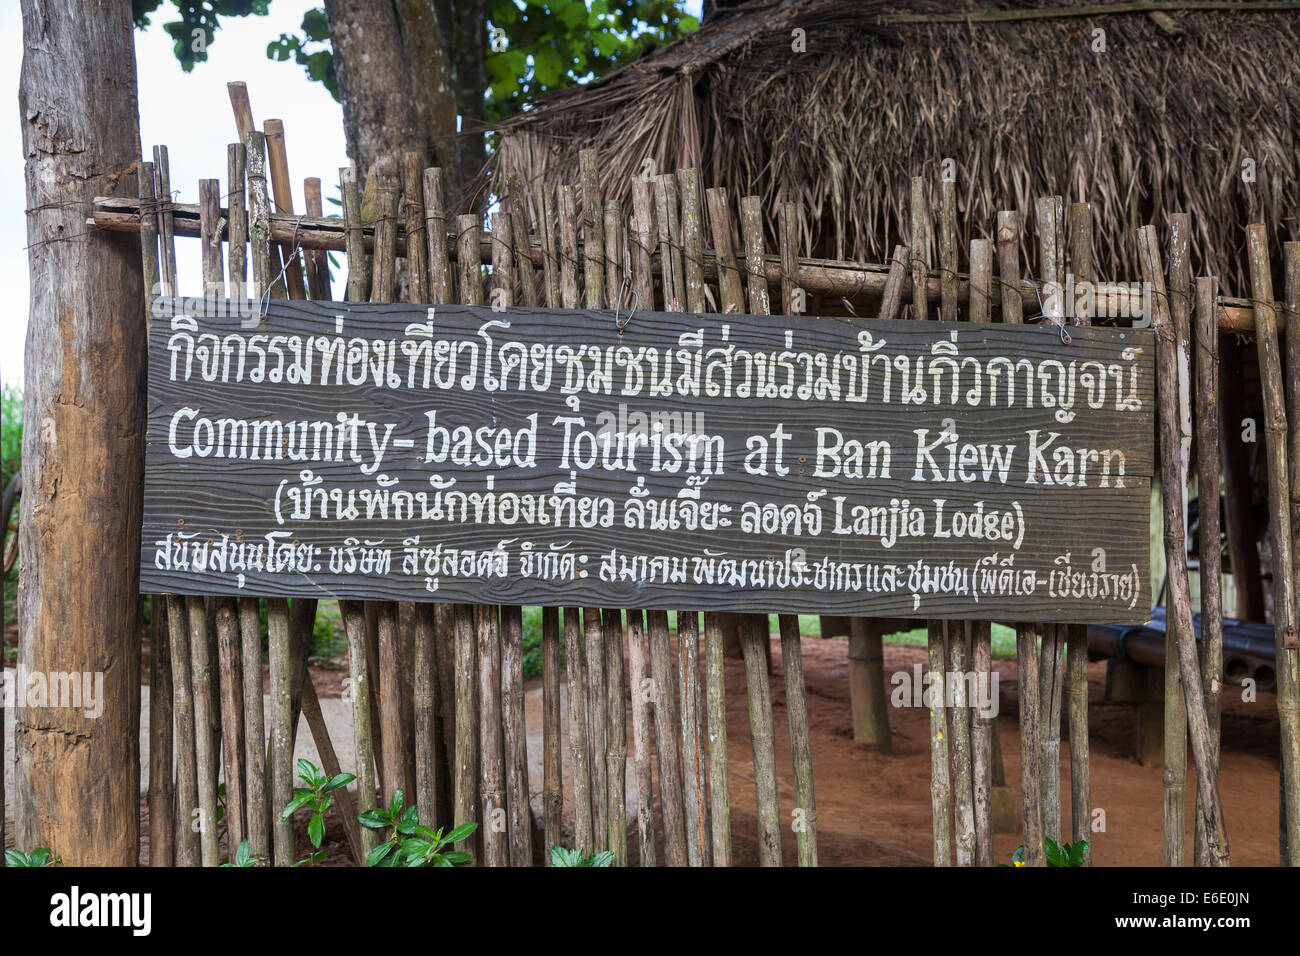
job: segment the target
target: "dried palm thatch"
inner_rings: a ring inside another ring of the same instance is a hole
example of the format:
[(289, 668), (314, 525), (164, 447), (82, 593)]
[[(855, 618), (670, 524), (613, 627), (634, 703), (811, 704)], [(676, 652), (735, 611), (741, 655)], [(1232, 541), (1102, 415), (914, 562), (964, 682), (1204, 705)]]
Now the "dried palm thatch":
[[(1273, 247), (1297, 235), (1300, 82), (1300, 3), (1183, 5), (1113, 2), (1103, 14), (1060, 3), (915, 2), (902, 7), (866, 0), (767, 0), (721, 13), (696, 33), (596, 82), (562, 91), (498, 126), (502, 145), (482, 175), (488, 180), (573, 181), (582, 148), (597, 149), (603, 192), (628, 204), (632, 176), (698, 165), (706, 183), (762, 197), (774, 238), (777, 203), (791, 200), (799, 205), (801, 254), (876, 262), (908, 235), (908, 177), (923, 173), (936, 188), (946, 158), (954, 163), (965, 240), (990, 236), (999, 208), (1030, 210), (1035, 195), (1056, 194), (1092, 203), (1096, 212), (1095, 257), (1123, 280), (1139, 275), (1133, 231), (1174, 211), (1192, 212), (1197, 269), (1223, 277), (1227, 291), (1246, 290), (1241, 223), (1266, 220), (1275, 232)], [(807, 52), (794, 52), (799, 29)]]

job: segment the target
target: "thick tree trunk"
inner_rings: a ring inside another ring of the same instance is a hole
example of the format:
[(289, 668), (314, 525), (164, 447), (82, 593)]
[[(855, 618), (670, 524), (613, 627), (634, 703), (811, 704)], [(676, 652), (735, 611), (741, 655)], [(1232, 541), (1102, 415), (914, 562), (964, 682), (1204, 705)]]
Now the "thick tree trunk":
[(139, 851), (139, 750), (140, 665), (138, 576), (145, 384), (145, 342), (140, 251), (136, 238), (88, 230), (84, 223), (94, 196), (130, 196), (137, 192), (138, 122), (129, 3), (22, 0), (24, 50), (19, 95), (25, 161), (31, 304), (25, 356), (24, 490), (20, 516), (19, 663), (24, 672), (102, 675), (103, 692), (95, 707), (27, 707), (16, 714), (15, 843), (24, 851), (46, 845), (71, 865), (136, 865)]
[[(467, 170), (461, 160), (462, 150), (457, 137), (457, 117), (461, 101), (478, 104), (475, 118), (482, 118), (486, 73), (468, 89), (454, 75), (453, 41), (455, 26), (450, 10), (424, 0), (396, 0), (392, 3), (376, 3), (371, 0), (324, 0), (342, 106), (349, 157), (357, 164), (362, 185), (380, 152), (419, 151), (426, 165), (442, 167), (452, 214), (460, 211), (455, 202), (462, 186), (484, 161), (480, 137), (469, 138), (478, 144), (477, 161)], [(478, 63), (484, 61), (485, 19), (478, 51)], [(480, 0), (461, 5), (472, 10), (483, 6)]]

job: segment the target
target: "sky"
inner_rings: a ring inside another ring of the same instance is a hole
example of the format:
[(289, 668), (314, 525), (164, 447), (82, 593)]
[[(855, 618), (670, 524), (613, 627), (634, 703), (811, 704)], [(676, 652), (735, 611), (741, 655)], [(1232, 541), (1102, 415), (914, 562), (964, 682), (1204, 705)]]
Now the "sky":
[[(296, 209), (302, 211), (301, 181), (308, 176), (320, 176), (325, 196), (333, 195), (339, 168), (348, 164), (340, 107), (321, 84), (310, 81), (299, 65), (267, 60), (265, 46), (282, 32), (296, 33), (304, 12), (319, 4), (311, 0), (275, 0), (267, 17), (227, 18), (208, 51), (209, 59), (187, 74), (182, 71), (161, 23), (171, 18), (161, 7), (147, 31), (135, 33), (142, 147), (150, 159), (153, 144), (168, 145), (172, 187), (179, 202), (197, 203), (199, 178), (226, 179), (226, 146), (238, 138), (225, 83), (234, 80), (246, 81), (257, 126), (269, 118), (283, 119)], [(0, 134), (0, 281), (12, 305), (0, 320), (0, 376), (6, 384), (20, 385), (29, 293), (23, 158), (17, 96), (22, 49), (21, 22), (17, 2), (0, 3), (0, 61), (5, 87), (12, 91)], [(182, 293), (201, 290), (201, 254), (197, 239), (177, 238), (178, 283)]]
[[(310, 81), (297, 63), (269, 61), (264, 52), (268, 42), (283, 33), (297, 34), (304, 12), (319, 5), (319, 0), (274, 0), (266, 17), (226, 18), (208, 50), (209, 58), (186, 74), (173, 55), (171, 37), (162, 29), (170, 3), (155, 12), (149, 29), (135, 33), (142, 149), (150, 159), (154, 144), (168, 145), (172, 188), (177, 202), (197, 203), (199, 178), (226, 179), (226, 146), (238, 137), (225, 84), (236, 79), (246, 81), (255, 120), (260, 128), (267, 118), (283, 119), (296, 211), (302, 211), (302, 180), (309, 176), (321, 178), (324, 196), (337, 195), (338, 170), (348, 164), (340, 107), (321, 84)], [(0, 120), (0, 283), (11, 306), (0, 320), (0, 381), (21, 387), (23, 353), (29, 301), (24, 175), (20, 121), (16, 104), (22, 52), (21, 20), (18, 2), (0, 2), (0, 64), (4, 87), (11, 91), (8, 119)], [(181, 294), (201, 293), (201, 255), (197, 238), (177, 238), (178, 283)], [(686, 12), (700, 16), (700, 0), (686, 0)], [(326, 201), (326, 216), (335, 211)]]

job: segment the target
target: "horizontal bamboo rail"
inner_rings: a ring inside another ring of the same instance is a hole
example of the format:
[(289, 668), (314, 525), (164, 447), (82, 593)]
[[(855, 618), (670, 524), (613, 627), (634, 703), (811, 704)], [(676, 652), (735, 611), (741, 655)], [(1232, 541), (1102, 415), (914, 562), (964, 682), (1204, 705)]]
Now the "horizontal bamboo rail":
[[(796, 284), (809, 292), (847, 297), (883, 295), (890, 270), (889, 265), (802, 257), (797, 259)], [(303, 248), (346, 252), (343, 219), (270, 213), (270, 239), (278, 243), (297, 244)], [(137, 198), (96, 197), (88, 225), (111, 231), (138, 232), (140, 228), (140, 203)], [(1224, 331), (1249, 334), (1254, 330), (1254, 313), (1248, 300), (1219, 297), (1218, 325)], [(176, 236), (200, 236), (199, 205), (174, 203), (170, 205)], [(1128, 308), (1130, 285), (1098, 283), (1096, 296), (1112, 298), (1121, 309)], [(1037, 312), (1039, 293), (1034, 283), (1022, 280), (1018, 284), (1024, 305)], [(717, 278), (717, 259), (712, 249), (702, 252), (704, 278)], [(481, 261), (486, 264), (492, 262), (492, 236), (486, 229), (479, 240)], [(927, 300), (941, 301), (940, 278), (932, 274), (927, 281)], [(780, 275), (780, 255), (766, 255), (767, 274)], [(405, 256), (405, 231), (403, 223), (397, 223), (397, 255)], [(962, 303), (969, 301), (969, 280), (964, 275), (959, 282), (958, 297)], [(542, 262), (543, 251), (539, 240), (530, 238), (532, 262)], [(374, 229), (372, 224), (363, 227), (365, 250), (373, 251)], [(448, 254), (456, 262), (456, 234), (449, 232)], [(911, 278), (903, 278), (902, 296), (911, 297)], [(227, 210), (221, 208), (222, 239), (228, 217)], [(1102, 325), (1108, 320), (1094, 319)]]

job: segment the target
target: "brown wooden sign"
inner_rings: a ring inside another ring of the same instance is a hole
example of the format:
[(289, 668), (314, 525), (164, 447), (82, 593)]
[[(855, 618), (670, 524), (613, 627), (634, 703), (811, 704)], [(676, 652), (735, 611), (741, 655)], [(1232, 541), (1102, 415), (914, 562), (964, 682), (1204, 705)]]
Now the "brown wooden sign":
[(637, 312), (629, 322), (608, 312), (275, 301), (262, 319), (242, 320), (237, 305), (158, 299), (152, 318), (142, 589), (163, 592), (1025, 620), (1137, 623), (1147, 620), (1149, 489), (1153, 466), (1153, 339), (1147, 330), (1078, 328), (1067, 345), (1053, 326)]

